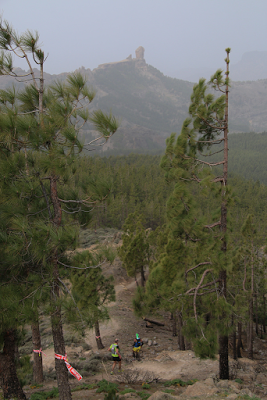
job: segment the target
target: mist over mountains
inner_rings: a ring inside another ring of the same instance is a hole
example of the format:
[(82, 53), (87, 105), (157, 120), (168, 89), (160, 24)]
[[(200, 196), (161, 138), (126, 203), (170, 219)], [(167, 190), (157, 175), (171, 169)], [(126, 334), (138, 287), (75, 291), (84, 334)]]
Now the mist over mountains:
[[(165, 147), (166, 138), (173, 132), (179, 133), (184, 120), (188, 115), (188, 108), (194, 83), (166, 76), (154, 67), (147, 64), (144, 58), (144, 48), (136, 58), (129, 57), (119, 62), (103, 64), (93, 70), (82, 67), (78, 70), (87, 77), (88, 83), (96, 92), (96, 96), (92, 104), (93, 109), (99, 108), (107, 112), (111, 111), (120, 121), (120, 128), (111, 139), (100, 151), (106, 154), (127, 154), (131, 152), (150, 153), (161, 153)], [(230, 90), (229, 103), (229, 124), (230, 132), (260, 132), (267, 131), (267, 78), (256, 81), (232, 81)], [(245, 76), (254, 64), (255, 70), (255, 77), (257, 71), (267, 72), (267, 53), (254, 52), (245, 54), (240, 62), (235, 66), (231, 66), (230, 77), (239, 76)], [(45, 74), (45, 84), (49, 84), (56, 80), (65, 80), (69, 73), (63, 73), (58, 75)], [(0, 89), (6, 88), (14, 83), (13, 79), (7, 76), (0, 76)], [(94, 132), (93, 127), (87, 124), (83, 131), (84, 139), (94, 138)], [(21, 89), (25, 83), (16, 83)]]
[[(239, 62), (234, 64), (230, 63), (231, 79), (234, 81), (253, 81), (261, 79), (267, 79), (267, 52), (261, 51), (251, 51), (244, 54)], [(204, 77), (202, 78), (208, 79), (214, 72), (213, 68), (203, 67), (190, 67), (192, 68), (173, 69), (169, 71), (169, 76), (180, 79), (192, 82), (198, 82), (199, 78)], [(218, 68), (223, 68), (223, 64), (222, 67), (218, 65)]]

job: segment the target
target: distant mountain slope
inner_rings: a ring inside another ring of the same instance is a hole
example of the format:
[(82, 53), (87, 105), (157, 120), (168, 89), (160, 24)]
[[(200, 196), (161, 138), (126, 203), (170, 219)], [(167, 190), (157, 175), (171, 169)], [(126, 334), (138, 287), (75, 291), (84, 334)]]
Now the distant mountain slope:
[[(102, 65), (92, 71), (83, 67), (79, 70), (87, 76), (88, 82), (97, 92), (95, 100), (91, 105), (95, 108), (100, 108), (105, 111), (111, 111), (120, 119), (121, 123), (119, 130), (102, 150), (112, 154), (126, 154), (132, 151), (159, 153), (165, 146), (165, 139), (173, 132), (179, 132), (184, 120), (188, 115), (188, 108), (193, 87), (193, 83), (164, 76), (160, 71), (146, 64), (145, 60), (132, 59), (121, 62)], [(260, 132), (267, 130), (267, 79), (254, 82), (232, 82), (230, 91), (229, 112), (231, 132), (247, 132), (251, 131)], [(56, 79), (65, 80), (68, 73), (57, 75), (45, 74), (45, 83), (50, 83)], [(14, 82), (10, 77), (0, 76), (0, 88), (5, 88)], [(95, 137), (91, 126), (86, 126), (84, 133), (84, 138)], [(23, 83), (19, 83), (20, 88)]]

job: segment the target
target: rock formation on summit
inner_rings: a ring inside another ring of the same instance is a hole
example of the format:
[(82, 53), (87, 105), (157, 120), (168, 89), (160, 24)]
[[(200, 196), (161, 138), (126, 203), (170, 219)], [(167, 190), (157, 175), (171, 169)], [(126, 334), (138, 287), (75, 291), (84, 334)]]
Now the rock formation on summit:
[(136, 58), (136, 59), (141, 60), (145, 59), (144, 58), (144, 54), (145, 50), (142, 46), (140, 46), (135, 50)]

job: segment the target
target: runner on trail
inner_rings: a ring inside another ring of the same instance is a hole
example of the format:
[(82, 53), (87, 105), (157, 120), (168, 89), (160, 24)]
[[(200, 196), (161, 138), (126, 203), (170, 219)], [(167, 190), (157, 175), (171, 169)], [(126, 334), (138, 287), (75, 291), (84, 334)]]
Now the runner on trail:
[(141, 339), (137, 333), (136, 334), (136, 338), (134, 339), (133, 350), (133, 357), (137, 359), (140, 359), (140, 355), (139, 353), (143, 344), (143, 343)]
[(111, 375), (115, 374), (114, 373), (114, 369), (116, 365), (117, 362), (119, 366), (119, 368), (118, 372), (121, 372), (121, 358), (119, 346), (118, 344), (119, 340), (117, 339), (115, 339), (115, 343), (110, 346), (109, 350), (112, 354), (113, 363), (112, 368)]

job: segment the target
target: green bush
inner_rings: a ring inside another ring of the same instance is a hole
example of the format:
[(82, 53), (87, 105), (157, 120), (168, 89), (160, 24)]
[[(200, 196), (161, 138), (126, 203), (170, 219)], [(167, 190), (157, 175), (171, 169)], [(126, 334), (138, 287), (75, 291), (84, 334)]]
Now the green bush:
[(115, 390), (117, 393), (118, 389), (118, 385), (115, 383), (109, 382), (104, 379), (97, 383), (98, 389), (95, 391), (98, 393), (104, 392), (109, 393)]
[(146, 392), (140, 391), (139, 391), (137, 393), (141, 398), (142, 400), (146, 400), (152, 395), (147, 393)]
[(90, 390), (96, 388), (96, 384), (83, 384), (81, 385), (76, 387), (71, 390), (71, 392), (74, 392), (82, 390)]
[(56, 388), (54, 387), (53, 389), (47, 392), (37, 392), (31, 395), (30, 400), (45, 400), (55, 398), (59, 396), (58, 388)]
[(150, 389), (150, 385), (147, 383), (143, 383), (142, 386), (143, 389)]

